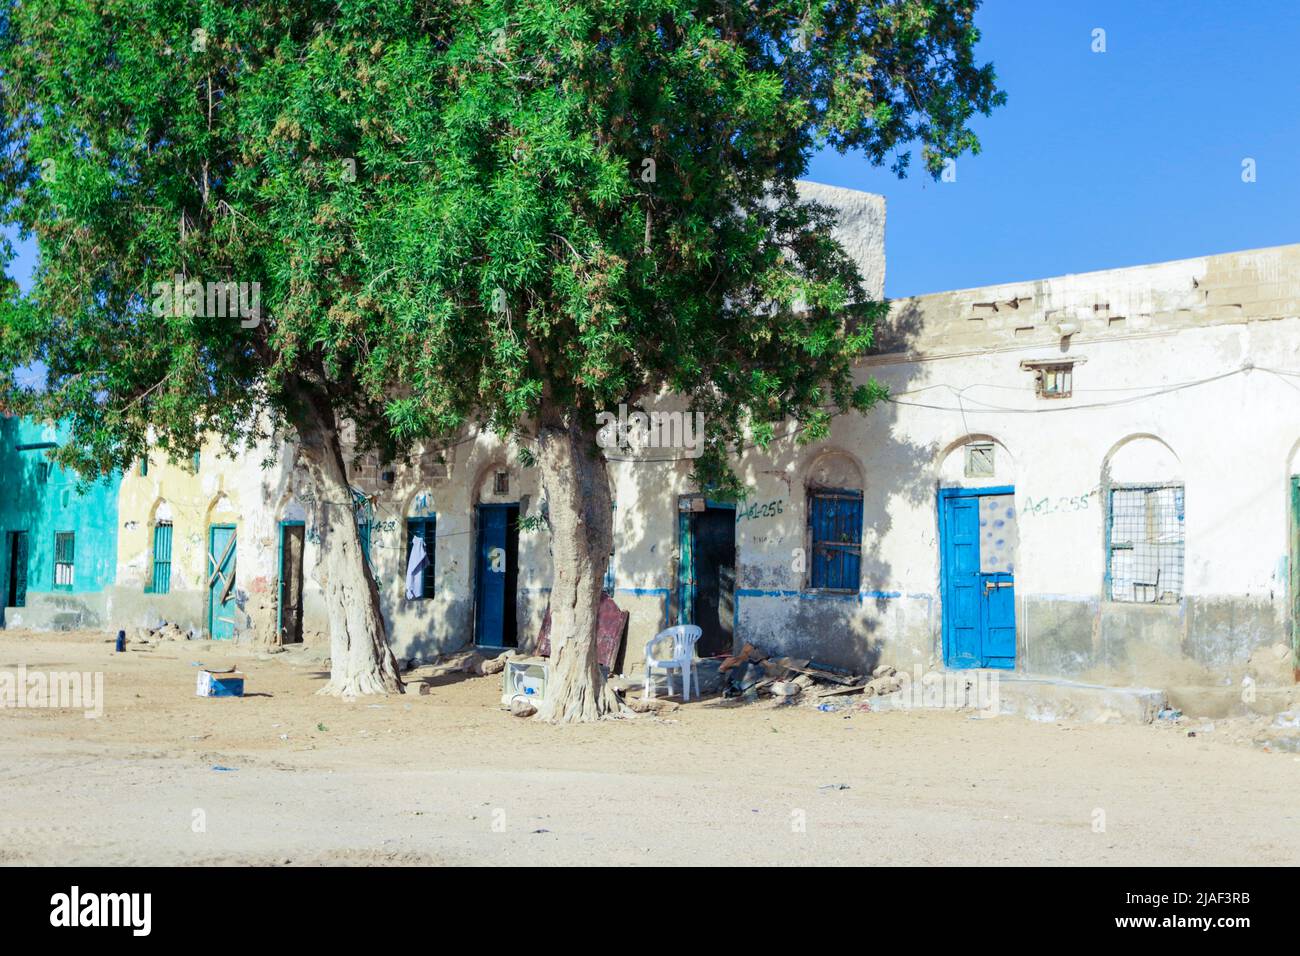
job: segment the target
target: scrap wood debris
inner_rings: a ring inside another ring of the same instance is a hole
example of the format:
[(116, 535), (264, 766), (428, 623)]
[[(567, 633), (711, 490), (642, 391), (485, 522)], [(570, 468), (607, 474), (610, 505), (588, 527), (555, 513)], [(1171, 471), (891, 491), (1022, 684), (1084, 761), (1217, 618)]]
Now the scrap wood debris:
[(814, 660), (786, 657), (769, 657), (758, 648), (747, 642), (739, 653), (723, 661), (718, 671), (731, 675), (724, 696), (754, 700), (761, 696), (769, 696), (788, 702), (798, 700), (853, 695), (866, 697), (883, 696), (897, 692), (902, 686), (893, 666), (883, 664), (875, 668), (869, 677)]

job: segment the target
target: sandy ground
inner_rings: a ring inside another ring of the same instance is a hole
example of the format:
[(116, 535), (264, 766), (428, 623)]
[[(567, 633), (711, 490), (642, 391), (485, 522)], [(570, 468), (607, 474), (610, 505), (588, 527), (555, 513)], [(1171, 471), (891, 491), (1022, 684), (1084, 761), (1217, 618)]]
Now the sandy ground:
[[(824, 713), (810, 707), (704, 701), (683, 707), (667, 719), (612, 720), (589, 726), (557, 727), (511, 717), (499, 708), (499, 677), (433, 676), (429, 694), (347, 702), (312, 695), (325, 676), (307, 652), (264, 655), (204, 642), (165, 643), (114, 654), (103, 633), (42, 634), (0, 630), (0, 670), (104, 672), (105, 708), (98, 720), (73, 710), (0, 710), (0, 863), (11, 864), (863, 864), (1293, 864), (1300, 861), (1300, 755), (1265, 750), (1220, 729), (1188, 738), (1188, 726), (1063, 725), (949, 712)], [(194, 697), (196, 664), (238, 665), (249, 677), (243, 700)]]

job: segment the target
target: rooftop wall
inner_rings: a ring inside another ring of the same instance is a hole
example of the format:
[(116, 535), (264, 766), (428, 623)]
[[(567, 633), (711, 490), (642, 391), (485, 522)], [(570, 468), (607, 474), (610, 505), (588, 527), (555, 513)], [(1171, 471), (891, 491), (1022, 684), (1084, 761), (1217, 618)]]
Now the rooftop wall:
[(1300, 244), (939, 293), (893, 301), (889, 321), (878, 331), (878, 355), (928, 357), (998, 349), (1039, 347), (1061, 351), (1079, 345), (1216, 325), (1279, 320), (1300, 314)]

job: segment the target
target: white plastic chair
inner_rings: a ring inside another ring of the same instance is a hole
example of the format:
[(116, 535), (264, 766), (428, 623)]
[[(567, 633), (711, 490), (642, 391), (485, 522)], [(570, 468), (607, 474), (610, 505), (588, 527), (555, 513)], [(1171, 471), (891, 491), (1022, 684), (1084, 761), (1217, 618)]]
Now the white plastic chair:
[[(702, 635), (701, 627), (694, 625), (679, 625), (665, 629), (645, 644), (645, 696), (650, 699), (656, 697), (653, 670), (657, 668), (666, 671), (667, 694), (673, 694), (672, 670), (678, 670), (682, 673), (683, 701), (689, 701), (692, 674), (696, 668), (695, 645)], [(671, 640), (671, 654), (666, 657), (655, 657), (655, 648), (661, 641)], [(697, 673), (695, 673), (695, 686), (697, 697), (700, 693)]]

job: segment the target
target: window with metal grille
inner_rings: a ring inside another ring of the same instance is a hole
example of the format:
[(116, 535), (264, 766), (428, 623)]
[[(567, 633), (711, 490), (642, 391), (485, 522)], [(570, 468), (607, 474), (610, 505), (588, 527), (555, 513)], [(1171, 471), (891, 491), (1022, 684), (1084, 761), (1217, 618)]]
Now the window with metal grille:
[(75, 534), (71, 532), (60, 532), (55, 534), (55, 548), (54, 587), (59, 588), (72, 588), (74, 581), (75, 549)]
[(1179, 484), (1158, 486), (1124, 486), (1111, 488), (1108, 518), (1107, 576), (1110, 600), (1145, 603), (1179, 603), (1183, 594), (1185, 544), (1184, 529), (1184, 488)]
[(170, 521), (160, 521), (155, 525), (153, 547), (153, 568), (151, 582), (147, 589), (149, 593), (162, 594), (169, 593), (173, 528)]
[(862, 525), (862, 492), (853, 490), (826, 489), (809, 492), (809, 517), (812, 551), (810, 586), (815, 589), (857, 591), (860, 580)]
[(407, 519), (407, 568), (409, 564), (412, 544), (415, 538), (420, 538), (424, 543), (427, 559), (421, 573), (422, 589), (419, 600), (434, 597), (434, 562), (436, 539), (436, 518)]
[(504, 495), (509, 493), (509, 473), (504, 471), (497, 471), (494, 476), (494, 494)]

